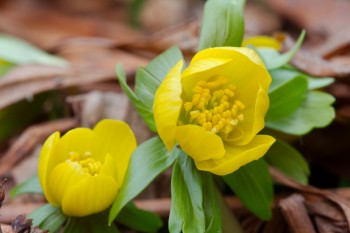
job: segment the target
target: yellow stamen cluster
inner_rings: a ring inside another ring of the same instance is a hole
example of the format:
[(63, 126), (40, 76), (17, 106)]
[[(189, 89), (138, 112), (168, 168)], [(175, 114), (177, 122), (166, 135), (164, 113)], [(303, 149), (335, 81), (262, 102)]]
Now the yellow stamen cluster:
[(71, 152), (69, 153), (70, 157), (70, 161), (79, 163), (85, 172), (93, 176), (98, 175), (100, 170), (101, 164), (98, 160), (97, 162), (94, 158), (92, 158), (91, 152), (86, 152), (82, 154), (80, 153), (75, 152)]
[(194, 124), (199, 125), (208, 131), (221, 134), (223, 136), (227, 137), (228, 135), (241, 120), (242, 122), (244, 115), (239, 112), (245, 108), (245, 106), (241, 101), (237, 100), (235, 94), (236, 88), (233, 84), (228, 84), (228, 78), (219, 76), (214, 79), (207, 81), (199, 81), (192, 90), (193, 93), (192, 100), (184, 103), (184, 108), (190, 124)]

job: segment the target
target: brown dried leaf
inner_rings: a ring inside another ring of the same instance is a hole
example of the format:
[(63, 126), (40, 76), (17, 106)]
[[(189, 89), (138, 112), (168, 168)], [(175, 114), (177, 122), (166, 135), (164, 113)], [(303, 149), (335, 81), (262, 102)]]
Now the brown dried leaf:
[(74, 119), (64, 119), (60, 120), (31, 126), (20, 136), (0, 160), (0, 176), (5, 174), (21, 159), (26, 155), (32, 151), (36, 145), (43, 142), (50, 134), (56, 131), (60, 131), (63, 132), (68, 130), (77, 126), (78, 122)]
[(344, 216), (348, 225), (347, 228), (350, 229), (350, 202), (346, 199), (334, 193), (327, 190), (322, 190), (315, 187), (300, 184), (283, 174), (283, 173), (272, 167), (270, 167), (270, 172), (274, 180), (279, 183), (292, 188), (299, 190), (299, 191), (319, 196), (328, 200), (332, 202), (338, 206), (341, 209)]
[(133, 73), (139, 66), (147, 64), (148, 60), (142, 58), (119, 50), (113, 50), (107, 49), (76, 46), (61, 52), (72, 64), (72, 68), (68, 69), (63, 69), (54, 67), (50, 67), (42, 65), (22, 65), (13, 69), (0, 80), (0, 109), (26, 98), (30, 98), (34, 95), (38, 93), (59, 88), (84, 85), (107, 80), (115, 80), (115, 66), (118, 62), (122, 63), (124, 68), (128, 74)]
[(335, 62), (325, 60), (317, 55), (311, 53), (305, 50), (300, 49), (293, 58), (291, 63), (299, 69), (309, 74), (316, 76), (328, 76), (341, 78), (344, 77), (348, 77), (350, 74), (350, 67), (345, 65), (340, 64)]
[(314, 215), (318, 215), (324, 217), (325, 217), (331, 220), (340, 222), (341, 221), (345, 222), (346, 220), (343, 215), (340, 208), (331, 203), (330, 203), (323, 201), (307, 201), (306, 199), (305, 204), (305, 205), (309, 213)]
[(2, 208), (1, 209), (0, 222), (3, 223), (9, 224), (19, 215), (23, 214), (27, 215), (34, 211), (36, 209), (43, 205), (45, 203), (20, 203), (12, 202), (10, 203), (4, 204)]
[(322, 56), (327, 56), (345, 45), (350, 44), (350, 31), (345, 29), (349, 27), (348, 21), (349, 23), (350, 2), (342, 0), (268, 0), (269, 5), (280, 14), (296, 24), (301, 28), (307, 29), (309, 36), (317, 39), (310, 39), (314, 41), (318, 40), (316, 37), (325, 39), (320, 43), (315, 43), (309, 44), (309, 48), (314, 52)]
[(284, 218), (280, 209), (278, 208), (273, 208), (273, 213), (272, 218), (270, 221), (266, 222), (266, 225), (265, 225), (263, 230), (262, 233), (284, 233), (289, 232), (288, 230), (288, 226)]
[[(350, 68), (349, 66), (336, 61), (329, 61), (324, 59), (318, 55), (307, 50), (303, 49), (299, 49), (293, 58), (291, 62), (294, 66), (303, 71), (311, 75), (318, 76), (323, 76), (342, 77), (346, 77), (350, 75)], [(284, 42), (284, 46), (286, 50), (290, 50), (294, 46), (295, 42), (289, 35), (282, 33), (276, 33), (275, 36), (277, 37), (281, 37), (285, 38)]]
[(290, 228), (291, 232), (296, 233), (306, 233), (304, 232), (312, 233), (316, 233), (316, 232), (313, 226), (310, 218), (304, 205), (304, 197), (298, 194), (294, 194), (289, 197), (281, 200), (279, 201), (279, 205), (284, 216)]
[(170, 28), (167, 28), (150, 36), (141, 38), (137, 38), (133, 40), (120, 46), (125, 49), (133, 50), (135, 53), (139, 53), (139, 50), (148, 51), (158, 54), (173, 46), (179, 47), (183, 53), (191, 56), (197, 51), (199, 31), (200, 23), (198, 19), (195, 19), (188, 22), (181, 24), (175, 26)]
[(14, 233), (29, 233), (31, 232), (32, 220), (30, 219), (26, 219), (24, 215), (18, 215), (15, 220), (12, 222), (11, 226)]
[(75, 114), (80, 120), (81, 126), (88, 127), (92, 127), (99, 121), (106, 118), (111, 119), (126, 120), (129, 106), (129, 99), (124, 94), (120, 93), (108, 92), (93, 91), (86, 94), (68, 97), (67, 101), (72, 104)]
[(346, 222), (338, 223), (336, 223), (327, 218), (325, 218), (321, 216), (315, 216), (314, 219), (319, 233), (348, 233), (349, 231)]
[(22, 1), (6, 1), (6, 7), (0, 8), (0, 30), (6, 33), (13, 34), (33, 43), (44, 49), (49, 49), (59, 46), (61, 42), (68, 38), (86, 36), (112, 38), (117, 41), (127, 41), (142, 34), (138, 31), (132, 29), (123, 22), (120, 21), (120, 16), (125, 12), (122, 8), (112, 7), (106, 11), (100, 11), (93, 14), (86, 15), (80, 14), (71, 14), (65, 13), (53, 5), (47, 4), (28, 4)]

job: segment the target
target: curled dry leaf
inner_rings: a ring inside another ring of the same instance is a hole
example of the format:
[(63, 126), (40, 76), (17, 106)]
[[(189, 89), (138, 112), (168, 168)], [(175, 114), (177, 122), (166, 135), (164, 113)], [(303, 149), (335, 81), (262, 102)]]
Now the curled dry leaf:
[(31, 232), (32, 220), (30, 219), (26, 219), (24, 215), (18, 215), (15, 220), (12, 222), (11, 226), (14, 233), (29, 233)]
[[(307, 45), (312, 52), (322, 56), (328, 56), (346, 45), (349, 45), (350, 41), (350, 31), (345, 29), (350, 25), (348, 23), (350, 19), (350, 2), (342, 0), (268, 0), (269, 6), (286, 18), (300, 27), (306, 29), (308, 32), (309, 39), (314, 42)], [(319, 43), (314, 43), (318, 41)]]
[(72, 104), (75, 115), (79, 118), (81, 122), (81, 126), (86, 127), (92, 127), (98, 122), (103, 119), (115, 119), (125, 121), (127, 117), (129, 102), (128, 98), (122, 93), (108, 92), (93, 91), (86, 94), (75, 96), (68, 97), (67, 101)]
[(25, 215), (18, 215), (12, 223), (11, 226), (13, 233), (47, 233), (50, 231), (46, 230), (41, 230), (34, 226), (32, 226), (32, 219), (26, 219)]
[[(291, 62), (294, 66), (303, 71), (311, 75), (318, 76), (328, 76), (341, 78), (342, 77), (346, 77), (350, 76), (350, 66), (341, 63), (341, 62), (325, 60), (321, 56), (304, 49), (299, 49), (296, 54), (293, 58)], [(277, 38), (281, 37), (285, 38), (284, 42), (285, 50), (290, 50), (294, 46), (295, 42), (290, 36), (285, 34), (280, 33), (275, 35)]]
[(304, 201), (305, 201), (304, 197), (299, 194), (294, 194), (289, 197), (281, 200), (280, 199), (279, 205), (285, 218), (293, 233), (302, 233), (306, 232), (311, 233), (316, 233), (310, 218), (309, 217), (306, 209), (304, 205)]
[(65, 132), (66, 131), (77, 126), (78, 124), (77, 120), (73, 119), (64, 119), (55, 121), (43, 123), (38, 125), (34, 125), (28, 128), (15, 142), (5, 154), (1, 157), (0, 162), (0, 176), (5, 174), (20, 160), (31, 151), (35, 148), (35, 146), (43, 142), (52, 132), (57, 131)]
[(183, 53), (192, 56), (197, 50), (199, 33), (200, 23), (198, 18), (191, 20), (186, 22), (163, 30), (153, 34), (142, 38), (136, 38), (120, 46), (121, 48), (134, 51), (136, 54), (141, 50), (142, 52), (147, 51), (153, 52), (154, 54), (158, 54), (173, 46), (179, 47)]
[(300, 184), (285, 175), (281, 172), (276, 169), (277, 168), (270, 167), (270, 172), (272, 176), (275, 181), (281, 184), (300, 191), (300, 192), (317, 196), (329, 201), (337, 206), (341, 210), (347, 225), (347, 229), (350, 230), (350, 203), (348, 200), (337, 194), (328, 190), (322, 190), (315, 187)]
[(120, 19), (125, 13), (121, 7), (110, 7), (109, 12), (104, 11), (96, 12), (88, 16), (81, 14), (73, 14), (65, 13), (53, 5), (47, 4), (29, 4), (19, 1), (6, 1), (6, 7), (0, 7), (0, 28), (2, 32), (18, 36), (37, 45), (41, 48), (46, 49), (50, 49), (58, 46), (66, 39), (76, 37), (99, 37), (110, 38), (117, 41), (127, 41), (143, 34), (139, 31), (133, 30), (124, 22)]
[(124, 68), (128, 74), (133, 73), (140, 66), (147, 64), (148, 60), (119, 50), (112, 50), (105, 48), (94, 48), (76, 46), (61, 52), (71, 63), (71, 68), (67, 69), (52, 67), (36, 64), (19, 66), (13, 69), (0, 80), (0, 109), (24, 99), (30, 99), (35, 94), (50, 90), (75, 86), (81, 86), (107, 80), (115, 80), (115, 64), (119, 62), (123, 63)]

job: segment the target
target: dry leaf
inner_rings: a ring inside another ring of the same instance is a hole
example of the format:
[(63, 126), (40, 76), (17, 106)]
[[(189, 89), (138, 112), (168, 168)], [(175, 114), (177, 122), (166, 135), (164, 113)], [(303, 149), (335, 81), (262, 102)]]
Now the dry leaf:
[(0, 159), (0, 176), (4, 175), (20, 160), (31, 151), (35, 148), (35, 146), (41, 143), (51, 134), (56, 131), (64, 132), (68, 130), (77, 126), (77, 121), (74, 119), (65, 119), (61, 120), (39, 124), (40, 125), (34, 125), (28, 128), (15, 142), (5, 154)]

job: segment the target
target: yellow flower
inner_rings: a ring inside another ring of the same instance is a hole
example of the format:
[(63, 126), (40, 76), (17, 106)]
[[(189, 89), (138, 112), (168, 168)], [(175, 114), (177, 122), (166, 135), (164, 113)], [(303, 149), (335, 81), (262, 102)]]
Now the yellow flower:
[(187, 154), (192, 157), (198, 169), (211, 172), (218, 175), (230, 174), (244, 165), (258, 159), (264, 155), (275, 140), (272, 136), (256, 135), (264, 126), (264, 118), (269, 106), (269, 101), (267, 92), (272, 79), (257, 54), (253, 50), (246, 48), (220, 47), (203, 50), (194, 56), (188, 68), (182, 73), (183, 62), (179, 61), (166, 76), (156, 93), (153, 108), (155, 121), (158, 132), (169, 151), (178, 143)]
[[(276, 50), (280, 50), (282, 46), (282, 41), (269, 37), (265, 36), (254, 36), (256, 37), (251, 37), (243, 40), (242, 45), (242, 47), (245, 47), (249, 45), (252, 45), (256, 47), (263, 47), (270, 48)], [(282, 40), (285, 38), (279, 38)]]
[(63, 212), (68, 216), (73, 216), (80, 217), (103, 211), (111, 205), (117, 194), (118, 190), (122, 183), (128, 166), (131, 155), (136, 146), (136, 140), (134, 134), (126, 123), (114, 120), (101, 120), (93, 130), (86, 128), (80, 128), (74, 129), (68, 132), (61, 138), (59, 132), (53, 133), (45, 142), (42, 149), (39, 160), (39, 178), (42, 188), (47, 199), (53, 206), (61, 207)]

